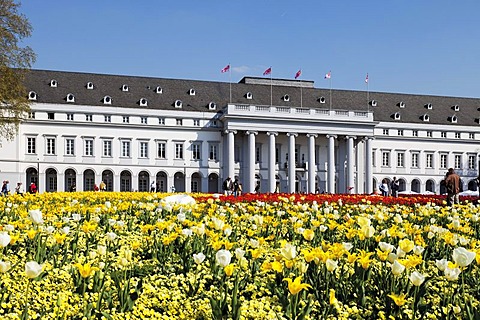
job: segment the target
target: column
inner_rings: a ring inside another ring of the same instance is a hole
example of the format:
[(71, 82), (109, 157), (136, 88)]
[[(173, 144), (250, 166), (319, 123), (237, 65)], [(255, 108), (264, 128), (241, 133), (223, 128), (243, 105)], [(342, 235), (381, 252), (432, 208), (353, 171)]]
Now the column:
[(367, 194), (371, 194), (373, 191), (372, 170), (373, 166), (372, 159), (372, 137), (366, 137), (365, 140), (365, 159), (366, 157), (365, 166), (365, 191), (363, 191)]
[(275, 172), (276, 172), (275, 168), (276, 168), (275, 162), (276, 148), (276, 136), (279, 134), (276, 132), (266, 132), (269, 137), (269, 147), (268, 152), (269, 156), (268, 161), (268, 192), (272, 192), (271, 193), (275, 192), (276, 186)]
[(227, 155), (227, 160), (226, 162), (227, 166), (226, 171), (223, 172), (224, 176), (225, 177), (219, 177), (222, 181), (228, 177), (234, 178), (234, 136), (237, 132), (234, 130), (224, 130), (227, 135), (227, 146), (228, 150)]
[(328, 143), (328, 162), (327, 183), (327, 192), (331, 193), (335, 193), (335, 140), (337, 136), (335, 135), (327, 135)]
[(353, 136), (348, 136), (346, 137), (347, 141), (347, 193), (357, 193), (357, 191), (355, 187), (354, 172), (355, 161), (354, 154), (354, 141), (355, 137)]
[(286, 133), (289, 138), (288, 150), (289, 154), (288, 163), (288, 192), (290, 193), (294, 193), (295, 191), (295, 180), (296, 182), (295, 171), (296, 167), (295, 166), (295, 138), (299, 135), (296, 133)]
[(308, 173), (308, 187), (307, 192), (311, 193), (315, 193), (316, 172), (315, 167), (316, 169), (315, 158), (315, 138), (318, 136), (315, 134), (307, 134), (308, 140), (308, 169), (307, 167)]
[(246, 183), (247, 183), (246, 187), (248, 187), (243, 191), (250, 192), (254, 192), (255, 186), (255, 136), (259, 132), (253, 131), (247, 131), (246, 133), (248, 136), (248, 154), (247, 175), (247, 179)]

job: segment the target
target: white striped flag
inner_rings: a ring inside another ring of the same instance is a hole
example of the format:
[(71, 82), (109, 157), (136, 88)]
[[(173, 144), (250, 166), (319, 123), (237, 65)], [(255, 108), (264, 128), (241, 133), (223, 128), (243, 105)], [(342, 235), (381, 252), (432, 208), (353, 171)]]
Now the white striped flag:
[(330, 71), (326, 74), (325, 75), (324, 79), (331, 79), (331, 71)]

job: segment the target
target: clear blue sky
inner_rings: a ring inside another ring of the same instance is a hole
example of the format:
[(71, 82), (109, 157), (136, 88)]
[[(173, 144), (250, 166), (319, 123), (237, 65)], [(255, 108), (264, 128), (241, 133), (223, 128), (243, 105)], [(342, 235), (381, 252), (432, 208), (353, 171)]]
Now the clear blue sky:
[(300, 79), (315, 81), (315, 87), (329, 87), (328, 81), (324, 79), (325, 72), (332, 71), (332, 87), (340, 89), (366, 90), (365, 77), (369, 73), (369, 91), (375, 91), (472, 97), (480, 97), (480, 0), (453, 1), (449, 0), (329, 0), (244, 0), (240, 1), (218, 0), (96, 0), (23, 0), (20, 9), (29, 19), (34, 29), (32, 37), (25, 41), (38, 55), (34, 68), (40, 69), (220, 81), (229, 82), (229, 75), (220, 73), (221, 68), (230, 63), (232, 67), (231, 79), (235, 83), (244, 76), (262, 76), (263, 71), (271, 65), (273, 78), (293, 78), (298, 69), (303, 70)]

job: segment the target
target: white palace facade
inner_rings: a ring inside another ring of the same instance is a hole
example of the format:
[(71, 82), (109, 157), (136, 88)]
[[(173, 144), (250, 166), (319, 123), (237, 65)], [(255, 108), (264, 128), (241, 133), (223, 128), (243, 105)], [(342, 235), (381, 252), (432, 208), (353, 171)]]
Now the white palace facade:
[(0, 175), (3, 180), (9, 180), (12, 190), (17, 181), (26, 185), (36, 181), (40, 192), (68, 191), (73, 183), (78, 191), (91, 190), (103, 180), (111, 191), (148, 191), (153, 180), (158, 191), (219, 192), (225, 177), (239, 178), (245, 192), (252, 192), (259, 181), (261, 192), (288, 192), (373, 193), (383, 178), (390, 180), (395, 176), (400, 180), (400, 191), (423, 193), (444, 193), (440, 183), (449, 167), (454, 168), (461, 178), (463, 190), (476, 190), (474, 179), (478, 176), (480, 148), (480, 99), (325, 89), (314, 87), (313, 81), (245, 77), (237, 83), (216, 82), (52, 71), (33, 70), (27, 75), (26, 84), (32, 112), (21, 125), (17, 137), (12, 141), (2, 141), (0, 157)]

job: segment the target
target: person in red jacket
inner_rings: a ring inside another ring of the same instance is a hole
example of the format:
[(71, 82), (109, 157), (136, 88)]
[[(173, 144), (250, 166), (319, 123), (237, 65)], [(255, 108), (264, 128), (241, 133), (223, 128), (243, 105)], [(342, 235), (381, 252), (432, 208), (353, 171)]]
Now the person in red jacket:
[(29, 187), (29, 193), (33, 194), (38, 192), (37, 186), (36, 186), (34, 182), (31, 182), (31, 183)]

